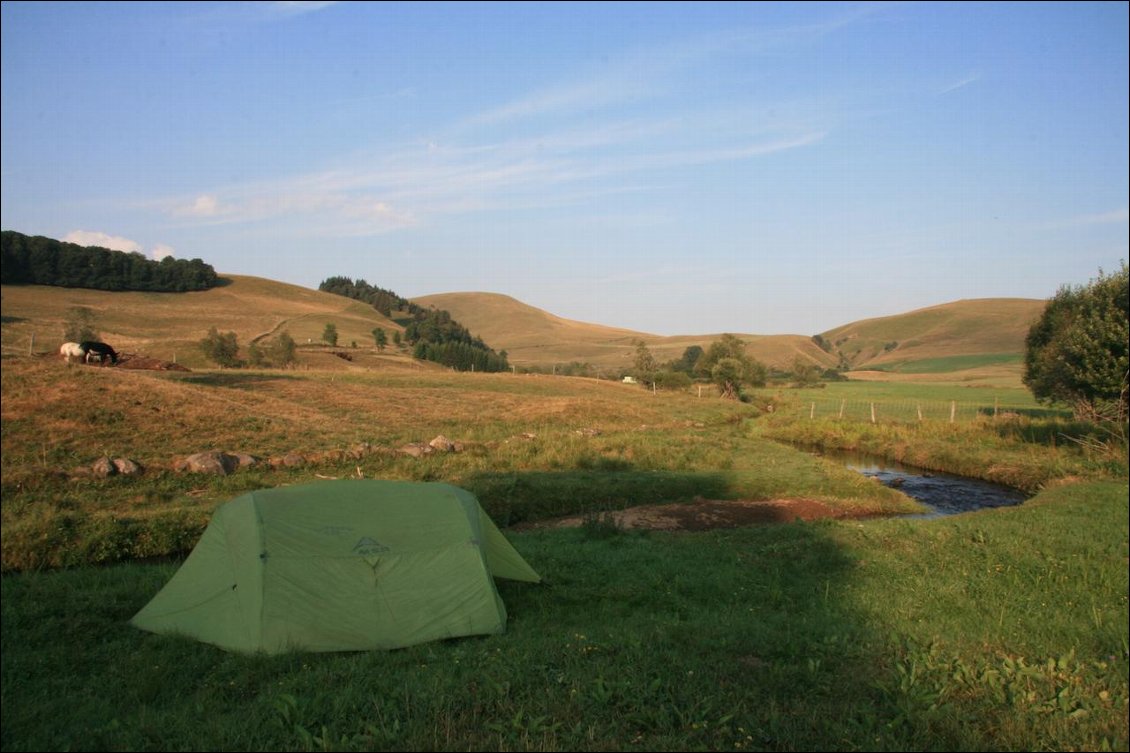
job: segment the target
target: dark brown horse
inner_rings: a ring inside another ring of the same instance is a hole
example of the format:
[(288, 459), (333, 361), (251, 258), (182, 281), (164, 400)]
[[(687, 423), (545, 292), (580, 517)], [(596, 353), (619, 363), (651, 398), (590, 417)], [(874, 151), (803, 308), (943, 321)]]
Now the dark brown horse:
[(117, 364), (119, 357), (117, 352), (109, 345), (105, 343), (94, 341), (85, 341), (79, 344), (81, 348), (85, 353), (85, 359), (87, 363), (91, 362), (92, 358), (97, 358), (100, 365), (104, 365), (107, 358), (109, 358), (112, 364)]

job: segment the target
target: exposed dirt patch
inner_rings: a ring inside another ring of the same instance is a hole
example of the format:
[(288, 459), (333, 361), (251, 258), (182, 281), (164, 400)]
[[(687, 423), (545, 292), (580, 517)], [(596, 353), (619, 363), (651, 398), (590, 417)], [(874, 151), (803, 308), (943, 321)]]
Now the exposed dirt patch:
[[(600, 520), (608, 520), (623, 529), (679, 530), (698, 531), (822, 519), (869, 517), (873, 512), (860, 512), (835, 509), (815, 500), (791, 499), (761, 501), (739, 500), (734, 501), (701, 499), (695, 502), (636, 507), (599, 514)], [(516, 524), (510, 530), (529, 530), (543, 528), (578, 527), (593, 516), (569, 516), (550, 520)]]
[(119, 361), (116, 365), (117, 368), (146, 370), (157, 370), (166, 371), (170, 370), (181, 371), (190, 371), (188, 368), (176, 363), (129, 353), (123, 353), (119, 355)]

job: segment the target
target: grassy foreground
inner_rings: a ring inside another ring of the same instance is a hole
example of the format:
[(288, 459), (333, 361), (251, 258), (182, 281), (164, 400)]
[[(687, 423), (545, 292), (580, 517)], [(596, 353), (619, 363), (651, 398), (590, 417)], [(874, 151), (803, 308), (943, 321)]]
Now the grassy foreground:
[(511, 617), (507, 635), (428, 644), (392, 652), (255, 657), (136, 631), (126, 622), (174, 572), (176, 566), (131, 564), (3, 577), (3, 750), (862, 750), (1124, 750), (1127, 746), (1127, 486), (1100, 482), (1051, 488), (1021, 507), (931, 521), (888, 520), (806, 523), (702, 533), (634, 533), (581, 529), (511, 533), (509, 539), (548, 580), (542, 585), (499, 583)]
[[(435, 372), (286, 372), (214, 371), (179, 374), (63, 366), (54, 359), (5, 359), (3, 371), (2, 542), (3, 571), (114, 562), (190, 551), (216, 505), (249, 490), (334, 476), (453, 482), (472, 491), (499, 525), (640, 505), (708, 499), (813, 498), (855, 515), (919, 511), (917, 504), (844, 468), (747, 433), (744, 425), (760, 413), (756, 407), (710, 397), (648, 392), (635, 386), (584, 379)], [(294, 454), (318, 460), (295, 465), (260, 465), (225, 476), (173, 472), (175, 460), (207, 450), (240, 451), (266, 459)], [(131, 458), (147, 468), (140, 477), (74, 478), (73, 469), (90, 465), (101, 456)], [(413, 457), (397, 451), (410, 443), (426, 443), (440, 434), (464, 444), (463, 452)], [(362, 444), (369, 448), (357, 458), (345, 452)]]
[[(1128, 495), (1125, 461), (1052, 440), (1071, 427), (1028, 418), (946, 424), (806, 420), (784, 394), (771, 416), (757, 407), (588, 380), (442, 373), (198, 372), (174, 375), (75, 367), (40, 359), (5, 359), (3, 371), (2, 540), (2, 750), (759, 750), (1120, 750), (1128, 747)], [(174, 574), (178, 562), (140, 563), (131, 559), (187, 552), (216, 505), (248, 489), (347, 475), (455, 482), (473, 491), (499, 524), (693, 498), (810, 498), (859, 514), (914, 511), (907, 498), (836, 465), (769, 438), (863, 449), (985, 477), (996, 467), (1039, 495), (1024, 505), (936, 520), (862, 519), (689, 533), (623, 532), (594, 515), (586, 527), (506, 533), (546, 583), (498, 583), (510, 615), (508, 634), (433, 643), (392, 652), (243, 656), (132, 629), (127, 622)], [(173, 472), (172, 460), (208, 448), (263, 455), (323, 453), (317, 462), (290, 467), (262, 465), (221, 478)], [(70, 471), (102, 455), (132, 457), (147, 467), (142, 476), (75, 480)], [(442, 434), (465, 443), (463, 452), (412, 458), (395, 448)], [(380, 450), (347, 460), (329, 451), (362, 442)], [(945, 398), (909, 385), (897, 388), (910, 398)]]

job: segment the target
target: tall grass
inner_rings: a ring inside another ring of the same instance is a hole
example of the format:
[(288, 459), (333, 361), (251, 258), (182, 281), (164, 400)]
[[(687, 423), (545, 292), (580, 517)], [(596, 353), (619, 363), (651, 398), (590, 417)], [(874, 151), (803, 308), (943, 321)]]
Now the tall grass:
[[(839, 390), (844, 397), (823, 400), (821, 413), (815, 410), (816, 400), (811, 394), (777, 393), (775, 413), (750, 425), (752, 434), (813, 448), (861, 451), (927, 469), (980, 478), (1032, 492), (1055, 480), (1070, 476), (1127, 479), (1126, 442), (1095, 425), (1071, 420), (1065, 412), (1029, 407), (1036, 405), (1010, 396), (1011, 405), (1002, 405), (998, 398), (963, 404), (963, 410), (951, 422), (947, 403), (931, 403), (923, 397), (945, 395), (945, 387), (935, 386), (924, 389), (916, 385), (879, 385), (869, 396), (864, 385), (853, 385), (850, 390)], [(920, 406), (929, 406), (939, 410), (917, 412)], [(840, 413), (836, 406), (851, 406)]]

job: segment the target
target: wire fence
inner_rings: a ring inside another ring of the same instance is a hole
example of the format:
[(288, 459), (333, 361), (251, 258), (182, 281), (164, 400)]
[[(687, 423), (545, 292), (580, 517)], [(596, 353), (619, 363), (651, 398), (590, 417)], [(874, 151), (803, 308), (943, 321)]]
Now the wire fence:
[(925, 421), (957, 423), (989, 418), (1041, 417), (1046, 418), (1070, 416), (1067, 412), (1053, 409), (1005, 404), (996, 399), (973, 402), (951, 400), (947, 401), (913, 400), (867, 400), (835, 398), (819, 398), (799, 402), (782, 409), (792, 412), (795, 417), (803, 419), (834, 419), (875, 423), (886, 422), (921, 422)]

